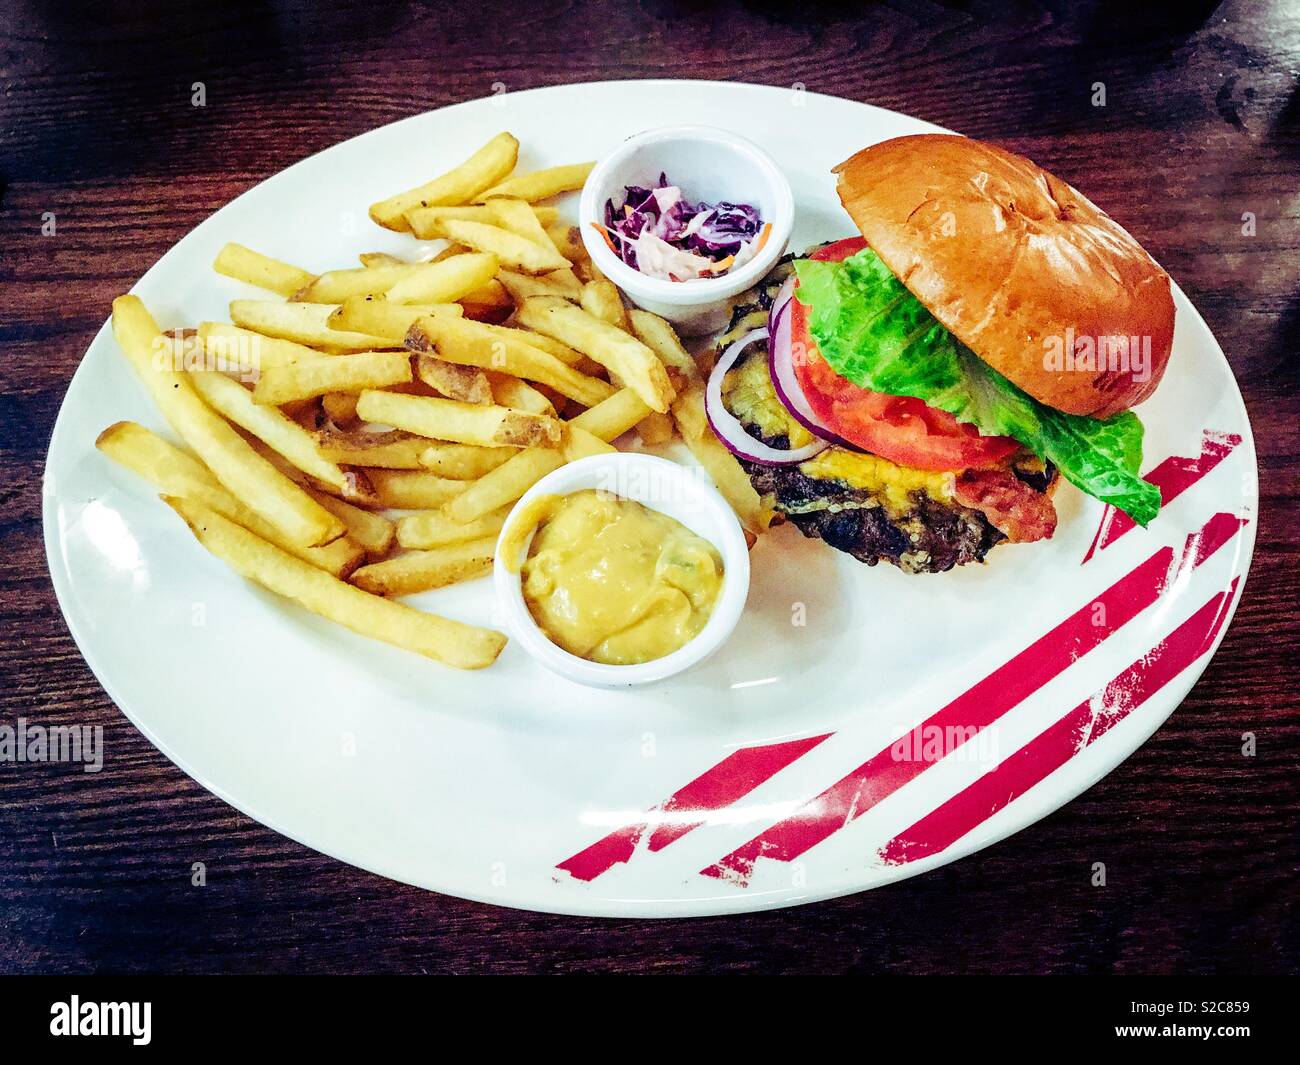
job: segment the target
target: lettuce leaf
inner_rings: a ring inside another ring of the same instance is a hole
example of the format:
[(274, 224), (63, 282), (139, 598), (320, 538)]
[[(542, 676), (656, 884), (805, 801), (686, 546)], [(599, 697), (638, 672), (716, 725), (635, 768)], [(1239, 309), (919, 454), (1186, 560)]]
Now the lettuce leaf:
[(1053, 463), (1065, 478), (1086, 493), (1121, 510), (1145, 527), (1160, 509), (1160, 491), (1139, 476), (1142, 453), (1143, 425), (1131, 411), (1105, 420), (1067, 414), (1040, 403), (982, 361), (947, 331), (892, 273), (870, 248), (841, 261), (797, 260), (794, 265), (799, 281), (795, 296), (809, 308), (809, 330), (830, 368), (860, 387), (885, 394), (915, 397), (977, 427), (984, 435), (1010, 436), (1041, 458)]

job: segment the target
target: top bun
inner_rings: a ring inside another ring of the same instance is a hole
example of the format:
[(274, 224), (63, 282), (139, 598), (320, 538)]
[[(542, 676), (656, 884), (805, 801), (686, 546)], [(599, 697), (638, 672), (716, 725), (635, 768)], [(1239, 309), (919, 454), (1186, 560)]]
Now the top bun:
[(867, 241), (888, 267), (949, 331), (987, 363), (1039, 401), (1071, 414), (1107, 417), (1135, 405), (1155, 391), (1172, 347), (1174, 312), (1169, 278), (1131, 235), (1073, 187), (1024, 158), (991, 145), (955, 135), (922, 134), (891, 139), (862, 150), (836, 168), (840, 199)]

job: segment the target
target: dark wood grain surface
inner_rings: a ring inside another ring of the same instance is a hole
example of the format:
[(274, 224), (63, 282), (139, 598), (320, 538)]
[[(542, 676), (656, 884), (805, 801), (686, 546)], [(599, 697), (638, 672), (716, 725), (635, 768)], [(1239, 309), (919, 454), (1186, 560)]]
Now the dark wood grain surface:
[[(1181, 3), (1171, 15), (1143, 3), (1032, 5), (902, 3), (876, 7), (807, 3), (506, 3), (429, 5), (365, 2), (228, 4), (32, 2), (0, 2), (0, 592), (0, 721), (103, 725), (108, 758), (97, 776), (68, 765), (0, 765), (0, 971), (821, 972), (1295, 972), (1300, 962), (1300, 720), (1295, 685), (1300, 646), (1300, 290), (1300, 7), (1286, 3)], [(320, 856), (245, 818), (184, 776), (123, 718), (92, 677), (69, 636), (51, 590), (41, 538), (41, 470), (51, 428), (72, 371), (116, 296), (199, 221), (262, 179), (308, 154), (392, 120), (492, 92), (577, 81), (647, 77), (715, 78), (793, 85), (896, 109), (1021, 150), (1080, 187), (1133, 230), (1189, 294), (1221, 341), (1244, 392), (1259, 446), (1262, 511), (1253, 570), (1237, 617), (1216, 659), (1181, 708), (1145, 747), (1079, 800), (1010, 840), (945, 869), (858, 897), (765, 915), (661, 923), (562, 918), (496, 909), (403, 887)], [(190, 887), (193, 861), (207, 863), (208, 887)], [(1108, 887), (1089, 885), (1095, 861), (1107, 863)], [(206, 83), (207, 107), (189, 105), (193, 82)], [(1241, 756), (1244, 731), (1257, 734), (1257, 756)], [(57, 235), (41, 235), (44, 212), (55, 212)], [(1092, 106), (1095, 82), (1105, 83), (1106, 106)], [(1243, 213), (1256, 216), (1255, 235), (1243, 234)]]

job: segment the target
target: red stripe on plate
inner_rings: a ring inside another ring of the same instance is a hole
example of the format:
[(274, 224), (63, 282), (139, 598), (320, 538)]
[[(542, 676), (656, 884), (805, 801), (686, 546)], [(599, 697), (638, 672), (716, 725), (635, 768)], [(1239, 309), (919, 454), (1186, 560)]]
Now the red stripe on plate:
[(931, 743), (894, 744), (881, 751), (784, 820), (772, 826), (700, 873), (745, 884), (759, 857), (788, 862), (794, 860), (971, 739), (1154, 602), (1180, 573), (1201, 563), (1247, 522), (1228, 514), (1217, 514), (1200, 530), (1190, 535), (1176, 564), (1172, 547), (1162, 548), (1120, 580), (919, 725), (925, 737), (939, 737), (937, 751)]
[(1238, 583), (1235, 579), (1227, 592), (1218, 593), (1167, 638), (1102, 689), (995, 768), (891, 840), (880, 850), (880, 857), (892, 864), (904, 864), (941, 852), (1051, 774), (1107, 732), (1210, 649), (1221, 627)]
[(1200, 530), (1188, 536), (1179, 566), (1179, 573), (1195, 568), (1228, 543), (1250, 520), (1219, 511)]
[[(1212, 470), (1242, 442), (1241, 435), (1212, 430), (1204, 430), (1200, 453), (1196, 458), (1172, 456), (1156, 466), (1144, 478), (1160, 489), (1162, 505), (1166, 505), (1193, 485)], [(1108, 505), (1104, 509), (1100, 524), (1083, 562), (1089, 561), (1094, 555), (1134, 528), (1136, 523), (1127, 514)]]
[(650, 851), (660, 850), (705, 822), (704, 814), (725, 808), (743, 797), (831, 735), (827, 733), (795, 740), (738, 749), (683, 787), (650, 812), (645, 821), (618, 829), (558, 865), (579, 880), (591, 881), (615, 865), (629, 860), (649, 830), (647, 846)]

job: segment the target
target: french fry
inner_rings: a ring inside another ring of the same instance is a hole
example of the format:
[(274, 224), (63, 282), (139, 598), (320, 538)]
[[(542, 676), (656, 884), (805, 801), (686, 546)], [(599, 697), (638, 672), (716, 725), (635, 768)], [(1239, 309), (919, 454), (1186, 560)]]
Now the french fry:
[(421, 469), (421, 454), (431, 445), (427, 439), (398, 431), (382, 432), (365, 431), (353, 432), (322, 431), (317, 433), (318, 445), (322, 455), (331, 461), (344, 465), (398, 469)]
[(543, 273), (571, 266), (552, 246), (542, 246), (499, 226), (468, 220), (444, 219), (437, 224), (437, 234), (480, 252), (495, 256), (503, 266), (514, 267), (528, 273)]
[(440, 223), (447, 220), (475, 221), (487, 224), (495, 224), (495, 214), (485, 205), (442, 205), (440, 206), (416, 207), (405, 212), (406, 226), (418, 240), (437, 240), (441, 235), (439, 228)]
[(375, 468), (367, 472), (381, 506), (395, 509), (414, 510), (433, 509), (440, 507), (465, 490), (466, 482), (440, 477), (428, 471), (396, 470)]
[(517, 449), (509, 447), (486, 447), (449, 443), (430, 443), (425, 441), (426, 446), (419, 456), (420, 466), (442, 477), (460, 480), (475, 480), (499, 466), (518, 453)]
[(629, 315), (629, 322), (632, 332), (655, 353), (666, 366), (676, 371), (688, 382), (695, 383), (701, 380), (700, 370), (695, 360), (685, 348), (670, 324), (661, 317), (640, 309), (633, 309)]
[(551, 283), (556, 287), (561, 298), (573, 300), (580, 300), (583, 283), (570, 267), (562, 270), (558, 270), (542, 275), (538, 275)]
[(384, 641), (458, 668), (482, 668), (494, 662), (507, 641), (500, 633), (426, 613), (368, 594), (292, 556), (204, 506), (178, 497), (163, 497), (183, 519), (203, 546), (246, 578), (364, 636)]
[(672, 440), (675, 434), (674, 429), (674, 423), (670, 415), (652, 412), (637, 425), (637, 432), (642, 444), (649, 446), (663, 445)]
[(356, 410), (357, 395), (346, 393), (327, 393), (321, 397), (321, 405), (325, 415), (333, 425), (340, 427), (350, 427), (357, 421)]
[(521, 324), (552, 337), (584, 353), (616, 375), (638, 394), (651, 409), (663, 413), (668, 410), (675, 393), (666, 370), (653, 351), (639, 340), (571, 303), (559, 299), (534, 297), (526, 300), (516, 314)]
[(327, 304), (295, 303), (249, 300), (233, 300), (230, 305), (230, 315), (235, 325), (268, 336), (292, 341), (305, 346), (335, 353), (359, 352), (401, 346), (382, 337), (329, 328), (327, 321), (335, 308)]
[(250, 437), (248, 441), (257, 454), (310, 495), (314, 491), (328, 494), (365, 509), (378, 510), (383, 506), (365, 469), (357, 467), (339, 465), (345, 479), (341, 488), (326, 482), (312, 478), (295, 466), (273, 449), (255, 437)]
[(554, 404), (541, 391), (519, 378), (507, 374), (492, 373), (488, 375), (492, 399), (498, 405), (554, 418), (556, 412)]
[(381, 297), (360, 296), (346, 300), (327, 317), (327, 325), (331, 330), (352, 331), (381, 338), (391, 346), (400, 346), (407, 332), (415, 321), (427, 315), (443, 317), (461, 317), (465, 310), (457, 303), (405, 305), (394, 304)]
[(228, 358), (223, 355), (209, 355), (204, 344), (197, 335), (197, 330), (184, 328), (166, 331), (159, 342), (160, 346), (165, 346), (167, 366), (178, 371), (211, 369), (224, 373), (231, 373), (247, 378), (255, 375), (251, 359), (235, 354), (233, 358)]
[(268, 368), (261, 373), (252, 395), (257, 403), (277, 405), (328, 394), (357, 393), (371, 389), (379, 389), (412, 381), (412, 374), (409, 355), (404, 352), (367, 352), (305, 362), (289, 366)]
[(559, 449), (551, 447), (531, 447), (518, 453), (500, 466), (473, 482), (461, 493), (450, 500), (444, 508), (448, 517), (459, 524), (467, 524), (517, 500), (537, 481), (565, 464), (565, 457)]
[[(366, 469), (355, 467), (343, 467), (346, 479), (343, 489), (329, 493), (357, 507), (370, 510), (379, 510), (385, 505), (376, 491), (372, 480)], [(314, 486), (322, 490), (328, 490), (330, 486), (322, 482)]]
[(451, 303), (464, 297), (490, 282), (496, 274), (500, 264), (494, 255), (475, 252), (469, 252), (431, 262), (419, 264), (419, 269), (390, 287), (386, 293), (386, 300), (393, 304), (430, 304)]
[(460, 165), (430, 182), (371, 205), (369, 214), (378, 225), (397, 231), (410, 230), (405, 212), (420, 207), (462, 204), (501, 182), (514, 168), (518, 154), (518, 140), (504, 131), (495, 137)]
[(459, 301), (464, 311), (464, 316), (468, 319), (485, 323), (501, 323), (513, 312), (514, 302), (498, 280), (495, 279), (487, 285)]
[(503, 196), (514, 197), (531, 203), (566, 192), (580, 190), (594, 166), (594, 161), (553, 167), (515, 176), (501, 182), (478, 194), (475, 202), (486, 202), (490, 197)]
[(299, 558), (342, 579), (363, 562), (366, 553), (362, 545), (343, 535), (324, 546), (303, 547), (284, 538), (276, 528), (229, 493), (202, 462), (144, 427), (130, 422), (119, 422), (104, 430), (96, 440), (96, 447), (107, 456), (151, 483), (164, 494), (186, 498), (208, 507)]
[(434, 253), (425, 261), (432, 262), (436, 262), (456, 255), (470, 253), (473, 250), (449, 240), (440, 250)]
[(565, 424), (575, 426), (593, 434), (606, 442), (610, 442), (637, 425), (650, 413), (650, 409), (632, 388), (622, 388), (607, 399), (578, 415)]
[(736, 458), (718, 439), (709, 426), (704, 403), (704, 383), (698, 379), (680, 394), (673, 404), (673, 416), (684, 441), (696, 460), (710, 476), (719, 492), (732, 507), (745, 530), (752, 536), (762, 535), (771, 523), (774, 512), (765, 504)]
[(560, 448), (566, 462), (574, 462), (594, 455), (614, 453), (618, 449), (593, 434), (571, 423), (567, 427), (565, 438)]
[(574, 272), (582, 281), (607, 280), (607, 278), (591, 257), (573, 260)]
[[(626, 309), (616, 287), (608, 280), (595, 280), (587, 283), (583, 288), (580, 305), (590, 313), (626, 331), (630, 325)], [(675, 436), (673, 419), (669, 415), (653, 412), (638, 424), (637, 431), (643, 444), (652, 446), (665, 444)]]
[(496, 537), (488, 536), (427, 550), (411, 551), (388, 560), (364, 566), (354, 571), (350, 578), (353, 584), (375, 595), (394, 596), (413, 594), (483, 576), (491, 571)]
[[(305, 473), (336, 488), (342, 488), (345, 482), (343, 470), (319, 454), (314, 436), (276, 408), (257, 402), (248, 390), (230, 378), (214, 372), (197, 372), (189, 375), (193, 386), (206, 403), (229, 420), (261, 440)], [(275, 372), (293, 372), (293, 368), (285, 368)], [(326, 366), (336, 361), (328, 359)]]
[(231, 242), (223, 246), (213, 263), (213, 269), (218, 273), (288, 297), (313, 281), (316, 277), (309, 272), (257, 252), (240, 244)]
[(583, 375), (548, 352), (531, 344), (523, 331), (502, 329), (466, 320), (428, 317), (418, 320), (407, 334), (406, 343), (411, 350), (435, 354), (444, 360), (509, 374), (546, 385), (588, 407), (612, 395), (614, 390), (607, 382)]
[(617, 287), (607, 280), (595, 280), (587, 282), (582, 288), (579, 299), (580, 306), (590, 314), (624, 331), (628, 331), (628, 316)]
[[(443, 219), (467, 220), (495, 224), (496, 215), (489, 206), (481, 205), (464, 205), (460, 206), (436, 206), (424, 208), (419, 207), (406, 211), (406, 221), (412, 233), (420, 240), (428, 240), (437, 238), (437, 224)], [(554, 208), (541, 207), (533, 209), (542, 225), (556, 225), (559, 212)]]
[(494, 402), (494, 391), (486, 373), (477, 367), (456, 364), (425, 354), (418, 354), (416, 358), (416, 372), (420, 380), (445, 397), (463, 402), (475, 404), (490, 404)]
[[(549, 223), (543, 222), (549, 238), (563, 256), (572, 263), (576, 264), (588, 261), (590, 257), (583, 243), (579, 229), (566, 223), (557, 222)], [(533, 210), (540, 212), (540, 207)]]
[(591, 369), (604, 374), (605, 368), (595, 363), (580, 352), (552, 338), (536, 332), (503, 325), (491, 325), (491, 329), (503, 337), (514, 339), (547, 352), (569, 366), (576, 367), (590, 376)]
[(320, 505), (338, 517), (347, 528), (346, 539), (364, 549), (365, 554), (375, 559), (384, 557), (392, 548), (396, 535), (396, 524), (384, 515), (360, 508), (327, 493), (308, 490)]
[(387, 252), (370, 252), (359, 254), (358, 258), (362, 267), (369, 267), (391, 265), (399, 265), (409, 261)]
[(472, 317), (477, 313), (495, 310), (508, 310), (513, 308), (512, 298), (498, 279), (494, 279), (457, 301), (464, 310), (465, 316)]
[(523, 200), (509, 197), (497, 196), (488, 200), (487, 204), (493, 214), (496, 224), (542, 247), (553, 251), (562, 258), (557, 247), (551, 239), (531, 206)]
[(468, 404), (446, 399), (371, 391), (362, 393), (358, 405), (358, 413), (364, 420), (388, 425), (437, 440), (484, 446), (505, 446), (524, 447), (535, 443), (559, 440), (561, 425), (555, 419), (498, 406)]
[(245, 372), (259, 372), (270, 367), (289, 366), (305, 361), (321, 360), (329, 357), (318, 351), (292, 341), (266, 336), (255, 331), (224, 323), (204, 322), (198, 326), (197, 337), (209, 359), (207, 367), (221, 370), (236, 369)]
[(581, 285), (571, 271), (557, 271), (545, 274), (531, 275), (508, 270), (498, 271), (497, 279), (509, 294), (514, 303), (521, 304), (531, 296), (551, 296), (567, 299), (579, 299), (581, 294)]
[[(535, 446), (522, 451), (475, 481), (446, 505), (445, 512), (454, 521), (464, 524), (474, 521), (503, 506), (513, 503), (536, 482), (568, 461), (563, 448)], [(565, 424), (566, 432), (572, 434), (575, 429), (607, 443), (630, 429), (649, 413), (649, 409), (631, 389), (623, 389)], [(570, 455), (576, 445), (570, 445)]]
[(404, 516), (397, 520), (397, 542), (402, 548), (423, 550), (486, 537), (495, 537), (503, 526), (511, 508), (509, 504), (476, 520), (465, 524), (458, 523), (440, 510), (430, 510)]
[(112, 320), (114, 334), (126, 357), (167, 420), (232, 495), (271, 523), (289, 542), (302, 547), (322, 545), (344, 534), (343, 524), (251, 449), (248, 443), (200, 399), (187, 375), (155, 363), (155, 356), (165, 355), (168, 344), (139, 297), (128, 295), (114, 300)]
[(384, 263), (371, 266), (330, 271), (322, 274), (292, 294), (292, 299), (299, 302), (336, 304), (348, 299), (360, 296), (375, 296), (384, 294), (396, 284), (417, 273), (428, 264), (399, 262), (395, 263)]

